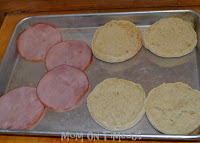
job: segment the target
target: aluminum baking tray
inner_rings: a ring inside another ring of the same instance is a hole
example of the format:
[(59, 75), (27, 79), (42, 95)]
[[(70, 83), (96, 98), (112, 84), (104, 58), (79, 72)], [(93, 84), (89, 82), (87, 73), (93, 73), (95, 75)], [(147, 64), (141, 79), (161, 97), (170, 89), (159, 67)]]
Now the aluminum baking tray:
[(56, 112), (46, 108), (44, 115), (40, 121), (30, 129), (26, 130), (0, 130), (0, 134), (13, 134), (34, 135), (57, 136), (71, 137), (73, 138), (78, 135), (82, 135), (84, 137), (96, 136), (105, 138), (117, 138), (154, 139), (181, 140), (185, 139), (190, 140), (200, 140), (200, 134), (199, 130), (189, 135), (165, 135), (158, 132), (153, 128), (145, 116), (143, 118), (140, 122), (130, 129), (125, 131), (117, 132), (108, 131), (97, 124), (91, 117), (88, 111), (86, 103), (86, 99), (88, 95), (98, 83), (109, 77), (115, 77), (133, 81), (133, 82), (141, 84), (147, 95), (151, 89), (165, 82), (183, 82), (198, 90), (200, 89), (199, 85), (200, 81), (199, 77), (200, 73), (200, 56), (199, 51), (200, 43), (199, 39), (200, 29), (200, 18), (199, 13), (191, 10), (169, 10), (167, 11), (153, 11), (131, 12), (104, 13), (52, 15), (33, 16), (25, 18), (17, 24), (13, 32), (0, 66), (0, 95), (16, 87), (24, 85), (33, 85), (35, 88), (40, 78), (46, 73), (44, 62), (32, 62), (24, 60), (19, 54), (16, 48), (16, 41), (19, 34), (25, 29), (37, 23), (46, 23), (54, 26), (61, 31), (64, 40), (70, 40), (75, 39), (84, 41), (90, 45), (95, 31), (98, 27), (112, 20), (125, 20), (133, 22), (144, 33), (145, 28), (162, 18), (173, 17), (179, 17), (190, 24), (191, 24), (197, 33), (198, 37), (198, 44), (196, 49), (191, 53), (185, 56), (178, 58), (162, 58), (154, 55), (143, 47), (136, 56), (124, 62), (112, 64), (103, 62), (94, 57), (90, 67), (85, 71), (88, 76), (90, 85), (89, 91), (85, 94), (79, 103), (73, 109), (63, 112)]

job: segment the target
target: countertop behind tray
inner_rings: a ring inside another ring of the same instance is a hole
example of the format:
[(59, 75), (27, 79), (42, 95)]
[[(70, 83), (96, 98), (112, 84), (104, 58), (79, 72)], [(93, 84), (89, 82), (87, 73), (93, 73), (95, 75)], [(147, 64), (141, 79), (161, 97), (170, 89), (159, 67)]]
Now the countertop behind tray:
[[(195, 6), (191, 7), (165, 7), (161, 9), (162, 8), (148, 8), (128, 9), (120, 9), (100, 10), (94, 10), (74, 11), (70, 11), (50, 12), (45, 12), (25, 13), (9, 13), (6, 15), (3, 23), (0, 30), (0, 62), (2, 58), (6, 48), (11, 36), (13, 30), (18, 21), (26, 17), (36, 15), (40, 15), (59, 14), (63, 14), (82, 13), (89, 13), (108, 12), (119, 12), (132, 11), (161, 10), (167, 10), (174, 9), (172, 10), (179, 9), (191, 9), (196, 11), (200, 13), (200, 6)], [(63, 140), (62, 142), (60, 137), (47, 137), (27, 136), (18, 136), (0, 135), (0, 142), (9, 143), (15, 142), (16, 143), (33, 143), (38, 142), (45, 143), (49, 142), (53, 143), (68, 142), (67, 140)], [(135, 141), (138, 143), (160, 143), (158, 142), (166, 143), (170, 143), (170, 141)], [(89, 143), (93, 142), (98, 143), (103, 142), (103, 140), (90, 141), (86, 139), (84, 139), (83, 142), (85, 143)], [(114, 141), (111, 139), (104, 142), (109, 143), (117, 143), (118, 141), (119, 140)], [(71, 139), (68, 141), (72, 143), (76, 142), (80, 142), (81, 143), (81, 140), (76, 141), (75, 139)], [(130, 142), (127, 140), (122, 140), (124, 141), (120, 141), (123, 143)], [(200, 141), (199, 141), (195, 143), (200, 143)], [(180, 142), (175, 142), (178, 143)]]

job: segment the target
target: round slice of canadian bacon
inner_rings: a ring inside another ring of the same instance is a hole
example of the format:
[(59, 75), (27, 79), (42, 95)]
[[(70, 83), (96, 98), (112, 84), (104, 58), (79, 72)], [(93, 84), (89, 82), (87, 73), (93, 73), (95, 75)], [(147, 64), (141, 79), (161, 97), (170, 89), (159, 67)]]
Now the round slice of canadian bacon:
[(17, 43), (17, 48), (21, 56), (25, 59), (31, 61), (42, 61), (45, 57), (48, 51), (51, 47), (57, 43), (62, 41), (62, 37), (61, 33), (57, 29), (52, 26), (46, 24), (40, 23), (30, 27), (23, 32), (18, 36)]
[(35, 87), (25, 86), (21, 86), (23, 87), (18, 87), (1, 96), (0, 99), (0, 129), (27, 129), (29, 128), (39, 121), (39, 120), (42, 116), (45, 108), (43, 104), (41, 103), (36, 94), (36, 89)]
[(87, 77), (85, 73), (79, 69), (71, 66), (65, 65), (61, 65), (47, 72), (40, 80), (37, 86), (37, 94), (41, 102), (47, 107), (54, 110), (60, 111), (67, 110), (71, 108), (78, 103), (78, 102), (86, 91), (88, 90), (89, 86), (89, 82)]
[(83, 71), (87, 69), (87, 68), (90, 64), (92, 60), (92, 52), (90, 48), (85, 42), (78, 40), (71, 40), (67, 41), (61, 42), (55, 45), (49, 50), (45, 59), (45, 62), (47, 70), (50, 70), (60, 65), (65, 64), (78, 68)]

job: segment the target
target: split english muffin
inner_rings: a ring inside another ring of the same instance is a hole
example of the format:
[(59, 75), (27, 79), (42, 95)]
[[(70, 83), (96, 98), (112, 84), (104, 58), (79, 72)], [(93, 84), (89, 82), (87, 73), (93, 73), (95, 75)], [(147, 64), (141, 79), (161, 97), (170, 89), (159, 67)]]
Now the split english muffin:
[(94, 35), (91, 45), (94, 56), (99, 59), (106, 62), (113, 63), (122, 62), (131, 58), (140, 50), (142, 43), (142, 35), (139, 29), (132, 23), (128, 21), (118, 21), (114, 20), (110, 22), (109, 22), (97, 29), (97, 30)]
[(145, 101), (146, 114), (148, 118), (148, 119), (153, 126), (154, 128), (163, 133), (168, 134), (188, 134), (192, 132), (199, 127), (200, 123), (200, 92), (188, 86), (187, 84), (179, 82), (175, 82), (177, 83), (165, 83), (151, 90)]
[(90, 114), (92, 117), (98, 124), (107, 129), (113, 131), (125, 130), (131, 128), (141, 120), (145, 113), (144, 103), (145, 99), (145, 94), (142, 87), (138, 84), (136, 84), (130, 81), (114, 78), (110, 78), (106, 79), (95, 87), (94, 89), (90, 94), (87, 99), (87, 104)]
[(192, 52), (197, 44), (197, 35), (193, 28), (188, 24), (181, 19), (179, 18), (165, 18), (167, 19), (162, 19), (156, 22), (145, 30), (143, 37), (143, 44), (145, 48), (149, 50), (156, 55), (162, 57), (180, 57)]

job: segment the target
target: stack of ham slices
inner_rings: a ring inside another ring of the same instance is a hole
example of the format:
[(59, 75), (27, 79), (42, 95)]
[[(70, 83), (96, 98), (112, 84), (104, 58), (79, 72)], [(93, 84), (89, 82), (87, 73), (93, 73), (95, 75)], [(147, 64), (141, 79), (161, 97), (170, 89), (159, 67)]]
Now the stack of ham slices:
[(45, 60), (47, 72), (40, 80), (36, 88), (35, 87), (25, 86), (18, 87), (12, 90), (0, 97), (0, 129), (27, 129), (34, 125), (42, 116), (44, 112), (44, 108), (47, 107), (53, 110), (60, 111), (68, 110), (78, 103), (81, 98), (88, 89), (89, 87), (89, 83), (87, 75), (83, 72), (88, 68), (92, 60), (92, 52), (89, 46), (85, 42), (78, 40), (63, 41), (61, 33), (55, 28), (47, 24), (39, 23), (27, 29), (18, 36), (17, 43), (17, 48), (20, 54), (25, 60), (34, 61), (40, 61)]

